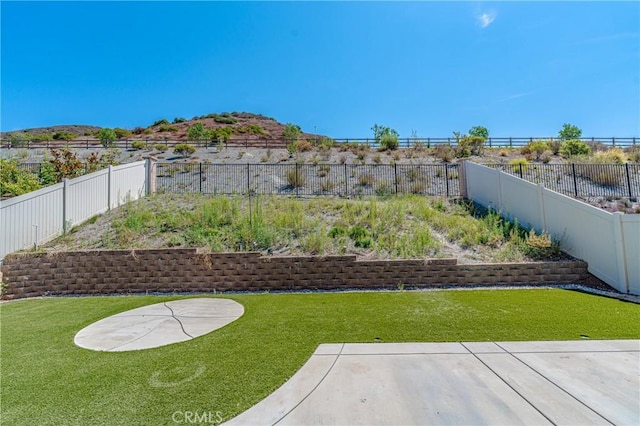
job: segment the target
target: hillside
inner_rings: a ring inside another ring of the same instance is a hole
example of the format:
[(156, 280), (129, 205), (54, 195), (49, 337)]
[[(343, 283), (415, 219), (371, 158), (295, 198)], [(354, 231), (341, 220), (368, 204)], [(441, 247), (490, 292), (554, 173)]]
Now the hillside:
[[(205, 129), (213, 131), (225, 131), (229, 134), (229, 141), (240, 140), (258, 141), (273, 140), (282, 140), (286, 125), (279, 122), (273, 118), (258, 114), (242, 112), (222, 113), (213, 113), (195, 117), (188, 119), (177, 117), (170, 121), (166, 119), (160, 119), (145, 127), (139, 126), (129, 129), (115, 127), (119, 139), (186, 140), (188, 128), (198, 123), (202, 123)], [(1, 133), (0, 135), (3, 140), (13, 139), (45, 141), (97, 140), (97, 135), (102, 127), (85, 125), (58, 125), (46, 127), (33, 128)], [(302, 132), (301, 137), (306, 138), (321, 137), (323, 136)]]

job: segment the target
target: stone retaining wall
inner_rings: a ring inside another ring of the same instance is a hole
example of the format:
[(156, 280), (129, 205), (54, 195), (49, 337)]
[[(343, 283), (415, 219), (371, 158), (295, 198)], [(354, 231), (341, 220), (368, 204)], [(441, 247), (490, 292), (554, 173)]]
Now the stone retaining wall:
[(356, 260), (356, 256), (293, 256), (281, 257), (263, 256), (259, 253), (202, 253), (194, 249), (162, 249), (158, 250), (107, 250), (52, 253), (24, 253), (7, 255), (2, 266), (5, 288), (3, 299), (10, 299), (48, 295), (81, 295), (159, 292), (199, 292), (360, 289), (444, 286), (584, 283), (593, 278), (587, 271), (587, 263), (579, 261), (497, 264), (458, 265), (455, 259), (399, 260)]

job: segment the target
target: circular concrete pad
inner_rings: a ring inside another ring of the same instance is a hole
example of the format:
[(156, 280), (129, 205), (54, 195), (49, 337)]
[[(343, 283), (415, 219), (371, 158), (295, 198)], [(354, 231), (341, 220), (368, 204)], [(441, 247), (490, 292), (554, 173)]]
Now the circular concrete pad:
[(119, 352), (152, 348), (189, 340), (208, 333), (224, 326), (234, 321), (244, 314), (244, 309), (242, 305), (232, 300), (219, 298), (194, 298), (166, 302), (146, 306), (120, 313), (98, 321), (86, 327), (77, 333), (74, 339), (75, 344), (84, 348), (99, 351)]

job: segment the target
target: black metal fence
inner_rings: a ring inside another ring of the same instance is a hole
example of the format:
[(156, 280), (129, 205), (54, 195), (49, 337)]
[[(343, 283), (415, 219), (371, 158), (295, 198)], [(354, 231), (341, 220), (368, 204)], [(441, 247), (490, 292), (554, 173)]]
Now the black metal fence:
[[(86, 138), (66, 141), (1, 140), (0, 147), (7, 149), (18, 148), (30, 149), (57, 148), (92, 149), (104, 149), (99, 140)], [(171, 148), (178, 144), (188, 143), (201, 148), (209, 148), (214, 149), (219, 146), (218, 142), (205, 140), (193, 141), (162, 138), (132, 138), (113, 141), (111, 147), (121, 149), (133, 149), (133, 142), (143, 142), (146, 148), (151, 149), (157, 144), (164, 145)], [(220, 144), (225, 147), (285, 148), (287, 143), (284, 139), (259, 137), (247, 138), (234, 138)], [(552, 137), (491, 137), (486, 140), (485, 146), (498, 148), (503, 147), (522, 147), (535, 140), (555, 141), (559, 139)], [(410, 148), (419, 144), (425, 147), (432, 147), (440, 145), (458, 145), (455, 137), (438, 137), (428, 138), (399, 138), (399, 148)], [(584, 137), (579, 139), (588, 143), (600, 143), (606, 146), (622, 148), (640, 146), (640, 138), (632, 137)], [(351, 143), (366, 144), (376, 149), (380, 144), (373, 138), (337, 138), (333, 140), (337, 143)], [(318, 142), (323, 138), (314, 136), (306, 138), (313, 142)]]
[(416, 194), (433, 196), (456, 197), (460, 196), (457, 164), (388, 165), (334, 164), (225, 164), (185, 163), (158, 163), (156, 167), (157, 187), (158, 192), (167, 192), (217, 194), (271, 194), (301, 196), (339, 196), (344, 197), (374, 195), (380, 196), (400, 194)]
[(548, 189), (576, 198), (609, 197), (616, 197), (631, 198), (640, 197), (640, 164), (573, 164), (522, 164), (488, 165), (497, 168), (528, 181), (544, 185)]

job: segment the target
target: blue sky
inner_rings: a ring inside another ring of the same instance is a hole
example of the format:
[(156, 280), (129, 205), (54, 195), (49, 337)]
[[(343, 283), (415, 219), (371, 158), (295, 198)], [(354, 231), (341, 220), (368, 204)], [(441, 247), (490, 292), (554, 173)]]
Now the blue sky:
[(0, 127), (2, 131), (61, 124), (88, 124), (109, 127), (144, 127), (161, 118), (190, 117), (214, 112), (241, 111), (259, 113), (334, 137), (370, 137), (374, 122), (394, 128), (403, 136), (444, 137), (480, 124), (488, 128), (492, 136), (553, 136), (568, 122), (581, 127), (584, 136), (640, 136), (640, 2), (185, 2), (1, 2)]

